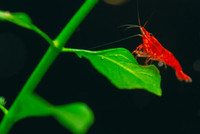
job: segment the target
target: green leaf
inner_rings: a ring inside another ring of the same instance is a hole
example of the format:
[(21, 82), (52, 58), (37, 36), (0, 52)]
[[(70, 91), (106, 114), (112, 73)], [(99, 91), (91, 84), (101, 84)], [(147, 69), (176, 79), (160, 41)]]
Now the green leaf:
[(0, 110), (2, 110), (6, 116), (7, 112), (8, 114), (8, 110), (4, 107), (6, 103), (5, 98), (1, 96), (0, 97)]
[(0, 96), (0, 105), (5, 106), (6, 102), (4, 97)]
[(127, 49), (121, 48), (110, 49), (99, 51), (91, 51), (78, 49), (64, 48), (63, 51), (66, 52), (75, 52), (79, 57), (83, 57), (87, 58), (98, 71), (109, 79), (117, 88), (122, 89), (145, 89), (150, 92), (155, 94), (161, 96), (162, 92), (160, 87), (161, 79), (159, 71), (154, 65), (144, 66), (140, 66), (137, 62), (134, 57)]
[(20, 100), (20, 108), (18, 111), (17, 115), (15, 115), (16, 119), (16, 121), (27, 117), (36, 116), (52, 116), (65, 127), (67, 128), (74, 133), (86, 133), (86, 132), (91, 125), (93, 124), (94, 118), (93, 112), (91, 110), (86, 104), (82, 103), (75, 103), (64, 105), (58, 106), (54, 106), (50, 104), (46, 101), (40, 97), (36, 95), (25, 95), (27, 96), (21, 98), (24, 98)]
[(53, 42), (51, 38), (45, 33), (33, 24), (31, 18), (26, 14), (22, 12), (11, 13), (8, 11), (4, 11), (0, 10), (0, 20), (3, 21), (8, 21), (20, 26), (30, 30), (34, 31), (40, 35), (51, 45), (53, 45)]

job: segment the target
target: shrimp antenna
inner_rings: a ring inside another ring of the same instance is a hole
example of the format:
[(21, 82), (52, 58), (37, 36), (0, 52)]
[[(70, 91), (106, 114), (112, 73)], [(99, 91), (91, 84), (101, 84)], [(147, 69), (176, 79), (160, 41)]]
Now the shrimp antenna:
[(139, 26), (141, 26), (140, 16), (139, 11), (139, 1), (137, 0), (137, 14)]
[(156, 11), (152, 12), (150, 16), (145, 22), (143, 26), (144, 28), (148, 23), (150, 19), (151, 19), (155, 12)]
[[(137, 0), (137, 14), (139, 26), (141, 26), (140, 16), (139, 11), (139, 0)], [(150, 16), (145, 22), (143, 26), (144, 27), (145, 27), (154, 14), (155, 12), (156, 11), (152, 12)]]
[(122, 38), (122, 39), (111, 42), (100, 45), (90, 48), (88, 49), (100, 48), (101, 47), (108, 46), (112, 44), (126, 40), (132, 38), (140, 36), (140, 34), (135, 34), (137, 35), (133, 35), (128, 37)]
[(141, 27), (138, 25), (129, 24), (125, 24), (120, 26), (119, 27), (119, 28), (124, 27), (125, 27), (125, 30), (124, 31), (128, 30), (128, 29), (136, 27)]

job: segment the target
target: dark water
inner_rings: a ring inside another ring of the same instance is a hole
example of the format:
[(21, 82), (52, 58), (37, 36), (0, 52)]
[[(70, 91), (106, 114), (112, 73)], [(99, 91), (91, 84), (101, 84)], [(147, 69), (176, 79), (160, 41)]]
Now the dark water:
[[(180, 62), (183, 68), (183, 71), (191, 77), (193, 81), (192, 83), (186, 83), (178, 81), (172, 68), (168, 67), (166, 70), (164, 67), (159, 68), (162, 79), (161, 85), (163, 92), (162, 98), (142, 90), (122, 91), (117, 89), (103, 76), (98, 73), (90, 64), (87, 60), (78, 58), (75, 54), (61, 54), (47, 73), (35, 91), (54, 105), (76, 102), (84, 102), (88, 104), (95, 113), (95, 123), (89, 130), (88, 134), (165, 134), (200, 134), (200, 38), (200, 1), (196, 0), (139, 0), (139, 10), (142, 25), (153, 14), (146, 27), (162, 44), (166, 48), (172, 52)], [(48, 47), (48, 45), (39, 35), (9, 23), (0, 23), (0, 90), (0, 95), (7, 99), (7, 108), (11, 105), (17, 95), (29, 76)], [(114, 41), (140, 32), (137, 28), (125, 31), (118, 26), (128, 24), (138, 24), (136, 1), (133, 0), (121, 5), (115, 6), (107, 4), (101, 1), (97, 5), (83, 22), (69, 41), (66, 46), (76, 48), (90, 48), (105, 43)], [(18, 12), (25, 12), (30, 15), (34, 23), (50, 36), (51, 38), (55, 38), (60, 31), (73, 15), (83, 2), (83, 0), (58, 1), (16, 0), (11, 1), (2, 1), (0, 5), (0, 9)], [(69, 132), (50, 117), (44, 118), (28, 118), (17, 123), (12, 129), (11, 134), (53, 133), (65, 134)], [(135, 49), (142, 41), (140, 37), (138, 37), (98, 49), (106, 49), (112, 47), (125, 47), (131, 51)], [(153, 62), (156, 66), (158, 62)]]

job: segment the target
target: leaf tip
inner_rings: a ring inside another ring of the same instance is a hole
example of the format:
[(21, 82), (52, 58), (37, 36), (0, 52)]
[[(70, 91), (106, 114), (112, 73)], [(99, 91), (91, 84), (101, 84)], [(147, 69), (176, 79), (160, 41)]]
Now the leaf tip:
[(153, 92), (154, 94), (158, 96), (162, 96), (162, 89), (160, 87), (157, 91)]

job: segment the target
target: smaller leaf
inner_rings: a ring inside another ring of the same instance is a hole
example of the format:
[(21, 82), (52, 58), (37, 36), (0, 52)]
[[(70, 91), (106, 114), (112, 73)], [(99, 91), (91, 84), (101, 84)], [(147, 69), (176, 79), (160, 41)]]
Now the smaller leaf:
[(93, 123), (94, 119), (94, 117), (93, 113), (87, 105), (83, 103), (75, 103), (64, 105), (58, 106), (54, 106), (50, 104), (46, 101), (40, 97), (36, 95), (25, 95), (21, 100), (19, 106), (21, 109), (17, 110), (19, 111), (15, 116), (17, 121), (18, 120), (28, 117), (35, 116), (52, 116), (60, 122), (63, 126), (67, 128), (74, 133), (85, 133), (88, 129)]
[(0, 96), (0, 105), (5, 106), (6, 102), (4, 97)]
[(8, 110), (4, 107), (6, 103), (5, 98), (4, 97), (0, 97), (0, 111), (1, 109), (4, 113), (5, 114), (9, 113), (8, 112)]
[(8, 21), (20, 26), (28, 29), (34, 31), (40, 35), (51, 45), (53, 45), (53, 42), (49, 36), (33, 24), (31, 18), (26, 14), (22, 12), (11, 13), (8, 11), (4, 11), (0, 10), (0, 20), (3, 21)]
[(91, 124), (93, 124), (94, 117), (90, 115), (92, 115), (92, 111), (88, 109), (88, 106), (86, 104), (82, 103), (73, 103), (75, 104), (71, 104), (63, 106), (59, 106), (57, 107), (58, 111), (54, 115), (59, 122), (64, 126), (70, 129), (72, 132), (79, 133), (79, 131), (84, 132), (86, 132), (88, 128)]

